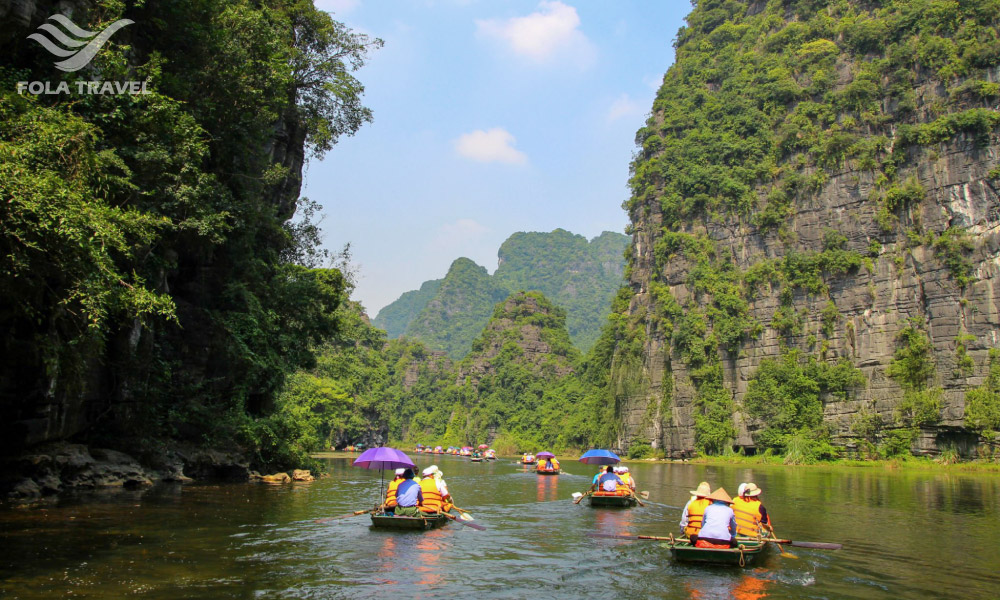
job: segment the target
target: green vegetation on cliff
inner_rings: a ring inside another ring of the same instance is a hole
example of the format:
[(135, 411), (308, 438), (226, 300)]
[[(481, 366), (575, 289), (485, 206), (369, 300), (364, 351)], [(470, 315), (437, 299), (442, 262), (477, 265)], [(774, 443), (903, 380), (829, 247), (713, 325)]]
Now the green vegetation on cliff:
[[(633, 354), (636, 338), (662, 339), (667, 347), (664, 395), (673, 394), (672, 365), (683, 367), (692, 398), (696, 448), (709, 454), (727, 451), (735, 441), (734, 410), (743, 410), (759, 446), (788, 451), (788, 441), (819, 429), (820, 368), (841, 369), (830, 344), (836, 339), (854, 341), (854, 323), (841, 317), (832, 291), (843, 278), (876, 271), (879, 260), (893, 260), (898, 271), (908, 250), (920, 246), (949, 273), (958, 296), (973, 282), (975, 239), (950, 222), (927, 229), (918, 207), (927, 194), (914, 173), (932, 145), (961, 142), (973, 151), (994, 144), (1000, 120), (994, 71), (1000, 60), (1000, 1), (894, 0), (876, 3), (847, 0), (773, 0), (751, 3), (728, 0), (699, 0), (676, 38), (676, 61), (666, 74), (647, 123), (637, 133), (638, 152), (632, 164), (627, 211), (654, 267), (637, 262), (637, 247), (630, 250), (627, 274), (634, 288), (650, 291), (622, 304), (605, 341), (618, 349), (605, 355), (613, 379), (637, 380), (632, 364), (616, 357)], [(937, 368), (927, 359), (928, 374), (910, 370), (926, 335), (906, 326), (888, 373), (905, 389), (896, 411), (899, 428), (909, 431), (940, 419), (940, 389), (925, 385)], [(832, 229), (820, 237), (797, 229), (797, 216), (822, 207), (817, 199), (830, 179), (847, 171), (855, 172), (854, 183), (871, 182), (865, 208), (851, 219), (873, 216), (878, 227), (857, 226), (851, 239)], [(734, 402), (724, 361), (737, 361), (769, 328), (778, 334), (782, 357), (760, 363), (741, 407)], [(773, 299), (778, 301), (767, 323), (751, 307)], [(616, 397), (616, 405), (631, 402), (661, 403), (638, 392)], [(819, 304), (821, 326), (806, 329), (811, 307)], [(883, 252), (895, 247), (896, 259)]]
[[(313, 269), (323, 261), (310, 220), (288, 223), (298, 206), (303, 155), (320, 156), (372, 118), (361, 102), (362, 86), (351, 74), (381, 42), (352, 31), (306, 1), (179, 1), (166, 3), (95, 2), (72, 14), (78, 24), (96, 32), (122, 17), (136, 22), (109, 41), (86, 69), (75, 73), (55, 73), (47, 54), (30, 47), (21, 34), (4, 38), (0, 77), (0, 287), (4, 290), (0, 314), (6, 332), (0, 342), (0, 420), (5, 444), (12, 447), (71, 436), (133, 451), (150, 447), (163, 438), (230, 443), (254, 417), (266, 414), (287, 373), (313, 362), (313, 347), (336, 331), (335, 311), (346, 285), (337, 270)], [(18, 95), (15, 80), (85, 80), (97, 75), (106, 80), (147, 80), (148, 95)]]
[(607, 232), (589, 241), (585, 237), (557, 229), (549, 233), (515, 233), (504, 242), (499, 251), (499, 267), (492, 277), (483, 277), (482, 268), (465, 258), (455, 262), (444, 279), (425, 282), (418, 291), (407, 292), (380, 311), (374, 322), (392, 338), (405, 334), (426, 343), (429, 347), (447, 351), (452, 358), (459, 359), (469, 351), (469, 345), (485, 324), (495, 302), (518, 290), (537, 290), (566, 310), (567, 327), (574, 344), (583, 351), (589, 350), (596, 339), (608, 312), (611, 299), (621, 284), (624, 262), (623, 254), (629, 240), (625, 235)]

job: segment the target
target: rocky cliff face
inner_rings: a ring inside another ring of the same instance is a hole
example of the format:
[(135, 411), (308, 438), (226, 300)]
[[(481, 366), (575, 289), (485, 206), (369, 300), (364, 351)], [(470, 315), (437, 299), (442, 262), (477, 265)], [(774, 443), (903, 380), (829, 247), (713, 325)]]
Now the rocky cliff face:
[[(997, 347), (1000, 322), (1000, 198), (998, 194), (997, 57), (963, 66), (961, 76), (920, 54), (922, 41), (932, 35), (919, 22), (931, 16), (897, 3), (875, 10), (860, 2), (829, 2), (812, 11), (777, 2), (744, 5), (701, 1), (678, 37), (678, 61), (666, 76), (649, 122), (637, 136), (643, 150), (633, 166), (633, 198), (628, 205), (634, 229), (628, 283), (634, 293), (623, 316), (633, 320), (643, 348), (642, 386), (617, 398), (625, 430), (620, 446), (642, 437), (676, 457), (703, 447), (699, 428), (710, 416), (707, 365), (718, 364), (732, 419), (731, 445), (755, 448), (754, 433), (764, 425), (747, 415), (744, 399), (761, 363), (795, 349), (829, 363), (845, 358), (863, 373), (865, 383), (843, 396), (823, 395), (823, 421), (833, 443), (853, 449), (862, 441), (860, 420), (877, 418), (883, 433), (904, 425), (899, 412), (905, 389), (899, 378), (887, 375), (905, 328), (916, 323), (930, 341), (932, 373), (921, 385), (941, 391), (938, 416), (920, 424), (911, 450), (932, 453), (947, 445), (968, 453), (977, 437), (964, 426), (964, 393), (982, 383), (989, 349)], [(737, 194), (741, 207), (709, 183), (677, 182), (692, 172), (664, 165), (680, 141), (717, 153), (704, 127), (729, 129), (736, 152), (754, 153), (751, 143), (760, 143), (760, 160), (741, 164), (738, 159), (709, 155), (703, 161), (745, 188)], [(755, 91), (764, 85), (783, 86), (787, 93), (766, 92), (773, 105), (755, 104), (743, 115), (726, 100), (739, 92), (749, 70)], [(736, 116), (720, 125), (698, 109), (682, 118), (665, 103), (692, 97)], [(969, 21), (937, 31), (937, 41), (945, 45), (962, 37)], [(879, 43), (860, 46), (860, 23), (882, 32)], [(814, 282), (805, 284), (793, 264), (815, 259)], [(869, 98), (861, 111), (847, 99), (865, 84)], [(938, 128), (974, 114), (984, 119), (979, 125)], [(821, 47), (827, 53), (824, 67), (809, 67), (808, 58)], [(990, 95), (970, 97), (961, 92), (979, 84), (989, 87)], [(976, 23), (996, 35), (995, 15)], [(893, 53), (913, 47), (915, 55), (899, 62)], [(850, 149), (840, 151), (830, 142), (839, 135)], [(692, 352), (691, 331), (706, 345)], [(802, 116), (812, 110), (830, 112), (824, 117)], [(906, 90), (893, 88), (896, 79), (907, 82)], [(877, 149), (869, 155), (858, 148), (867, 144)], [(899, 19), (903, 13), (916, 20), (904, 25)], [(781, 52), (767, 67), (772, 49)]]

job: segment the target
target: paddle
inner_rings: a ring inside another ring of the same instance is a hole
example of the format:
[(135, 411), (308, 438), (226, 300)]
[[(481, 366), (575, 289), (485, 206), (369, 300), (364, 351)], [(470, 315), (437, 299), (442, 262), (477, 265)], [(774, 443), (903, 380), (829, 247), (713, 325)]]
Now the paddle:
[(452, 505), (452, 509), (453, 508), (461, 513), (462, 520), (469, 521), (474, 520), (473, 516), (469, 512), (454, 505)]
[(486, 530), (486, 528), (476, 523), (465, 521), (447, 513), (440, 513), (447, 518), (456, 522), (460, 524), (477, 530), (484, 531)]
[(375, 509), (367, 509), (365, 510), (356, 511), (352, 513), (338, 516), (319, 519), (315, 520), (314, 523), (319, 523), (361, 515), (362, 514), (371, 513), (375, 511)]
[(645, 504), (640, 500), (639, 501), (639, 497), (634, 491), (631, 496), (631, 497), (635, 499), (638, 505), (645, 508)]
[(785, 539), (772, 539), (773, 542), (785, 544), (790, 546), (814, 549), (837, 550), (842, 549), (843, 545), (838, 543), (810, 542), (800, 541), (796, 541)]
[[(784, 539), (770, 539), (770, 541), (791, 546), (818, 549), (837, 550), (842, 548), (842, 544), (832, 543), (795, 541)], [(591, 533), (585, 534), (590, 537), (617, 539), (635, 539), (657, 541), (689, 541), (685, 538), (676, 538), (672, 539), (668, 537), (656, 536), (634, 536), (613, 534)]]
[(797, 559), (799, 557), (791, 553), (785, 551), (778, 539), (777, 539), (772, 527), (768, 526), (768, 528), (771, 538), (764, 538), (774, 542), (778, 546), (781, 556), (785, 558)]
[(574, 504), (579, 504), (582, 499), (592, 494), (594, 490), (590, 490), (589, 492), (583, 493), (576, 492), (571, 495), (574, 499)]

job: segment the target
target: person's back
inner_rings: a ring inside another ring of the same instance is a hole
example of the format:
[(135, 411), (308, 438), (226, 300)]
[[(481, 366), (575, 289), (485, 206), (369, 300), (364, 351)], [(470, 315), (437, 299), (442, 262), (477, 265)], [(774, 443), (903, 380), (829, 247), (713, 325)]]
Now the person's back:
[(391, 481), (388, 487), (385, 504), (384, 505), (385, 508), (390, 510), (397, 506), (397, 494), (399, 485), (405, 480), (401, 477), (397, 477)]
[(686, 520), (684, 528), (684, 534), (690, 538), (690, 536), (699, 534), (701, 529), (705, 510), (712, 502), (705, 497), (696, 497), (689, 501), (687, 508)]
[(735, 499), (733, 505), (739, 535), (754, 537), (758, 536), (764, 528), (770, 525), (767, 513), (759, 499), (761, 491), (754, 483), (747, 483), (743, 494)]
[(707, 498), (713, 502), (704, 511), (701, 530), (698, 534), (696, 544), (705, 547), (730, 546), (734, 544), (737, 529), (733, 510), (731, 506), (732, 500), (723, 488), (719, 488)]
[(420, 513), (418, 506), (423, 499), (421, 486), (413, 480), (412, 472), (408, 472), (398, 486), (396, 492), (396, 505), (395, 514), (399, 516), (416, 516)]
[(604, 473), (598, 480), (598, 487), (601, 491), (608, 492), (615, 492), (622, 483), (621, 479), (610, 470)]
[(420, 506), (421, 511), (427, 513), (435, 513), (440, 512), (443, 504), (443, 499), (437, 484), (433, 476), (425, 476), (421, 481), (419, 485), (423, 496), (423, 502)]

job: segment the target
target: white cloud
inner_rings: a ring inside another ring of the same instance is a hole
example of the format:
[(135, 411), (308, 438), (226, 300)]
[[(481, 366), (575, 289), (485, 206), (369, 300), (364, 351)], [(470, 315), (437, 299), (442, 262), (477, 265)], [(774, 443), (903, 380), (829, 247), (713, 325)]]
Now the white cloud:
[(580, 19), (575, 8), (558, 1), (543, 1), (539, 5), (539, 11), (523, 17), (516, 17), (504, 20), (496, 19), (476, 20), (477, 32), (484, 37), (498, 40), (507, 45), (517, 55), (539, 63), (551, 62), (554, 58), (565, 58), (577, 61), (581, 66), (585, 66), (592, 61), (594, 50), (590, 41), (579, 29)]
[(359, 4), (361, 0), (316, 0), (315, 5), (320, 10), (331, 12), (335, 15), (340, 16), (344, 15), (354, 10)]
[(479, 130), (461, 135), (455, 142), (455, 148), (459, 155), (478, 162), (498, 162), (510, 164), (527, 164), (527, 156), (522, 152), (514, 148), (515, 137), (503, 128), (494, 128), (487, 131)]
[[(478, 242), (482, 242), (485, 236), (490, 230), (485, 226), (472, 219), (464, 218), (452, 223), (446, 223), (438, 228), (431, 242), (431, 247), (440, 250), (469, 252), (470, 247), (475, 247)], [(449, 255), (451, 260), (458, 257)]]
[(629, 117), (637, 117), (643, 115), (645, 111), (644, 107), (637, 102), (631, 99), (629, 95), (626, 93), (620, 96), (612, 103), (607, 116), (608, 121), (615, 121), (622, 118)]

